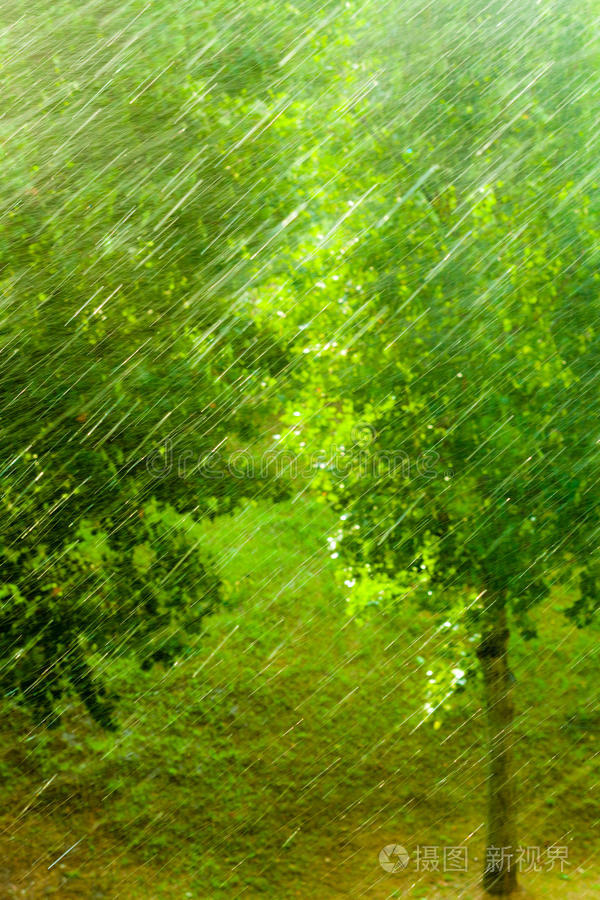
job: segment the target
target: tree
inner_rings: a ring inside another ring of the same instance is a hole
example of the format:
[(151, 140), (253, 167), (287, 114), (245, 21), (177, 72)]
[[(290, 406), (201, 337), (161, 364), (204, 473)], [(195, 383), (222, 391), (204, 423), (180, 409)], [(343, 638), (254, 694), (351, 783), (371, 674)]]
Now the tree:
[[(328, 36), (341, 22), (337, 3), (316, 8), (303, 0), (290, 11), (268, 1), (236, 9), (223, 0), (182, 6), (169, 0), (84, 5), (62, 0), (23, 12), (9, 3), (3, 10), (2, 164), (5, 189), (0, 239), (1, 340), (0, 395), (5, 420), (0, 436), (3, 524), (0, 563), (3, 602), (0, 652), (5, 690), (47, 718), (61, 692), (75, 687), (98, 720), (110, 721), (95, 675), (99, 656), (134, 651), (143, 663), (176, 656), (220, 599), (219, 586), (195, 527), (200, 518), (228, 511), (250, 491), (265, 489), (265, 478), (241, 480), (228, 465), (228, 454), (262, 434), (261, 417), (270, 412), (272, 381), (288, 363), (284, 345), (266, 322), (258, 325), (250, 315), (257, 273), (287, 241), (295, 218), (289, 211), (305, 202), (293, 167), (311, 153), (296, 140), (306, 115), (320, 119), (313, 93), (327, 90)], [(346, 41), (343, 32), (331, 43), (337, 59)], [(297, 30), (313, 28), (309, 47)], [(65, 27), (59, 46), (56, 41), (57, 22)], [(120, 617), (129, 624), (120, 635)]]
[[(339, 156), (321, 154), (322, 172), (344, 171), (329, 195), (316, 250), (307, 241), (281, 259), (273, 290), (290, 342), (292, 385), (286, 440), (303, 453), (321, 454), (313, 484), (342, 517), (333, 552), (350, 566), (352, 611), (365, 603), (396, 604), (412, 601), (464, 625), (474, 643), (484, 685), (489, 727), (488, 851), (483, 884), (493, 894), (509, 893), (517, 884), (510, 856), (495, 857), (493, 847), (516, 847), (516, 786), (512, 769), (514, 681), (507, 659), (511, 627), (531, 636), (536, 632), (532, 611), (558, 582), (568, 583), (574, 599), (569, 613), (580, 626), (594, 622), (598, 609), (598, 472), (595, 434), (589, 427), (589, 404), (597, 399), (600, 374), (598, 284), (598, 201), (590, 188), (592, 110), (583, 84), (574, 101), (556, 106), (558, 66), (570, 66), (567, 33), (579, 32), (575, 15), (556, 18), (551, 27), (554, 70), (548, 63), (547, 45), (535, 41), (545, 16), (525, 10), (499, 23), (493, 9), (468, 5), (436, 7), (450, 50), (431, 59), (430, 47), (384, 69), (381, 88), (335, 134)], [(472, 19), (478, 49), (463, 50), (464, 27)], [(386, 45), (371, 35), (372, 61)], [(507, 41), (520, 52), (507, 62)], [(359, 134), (360, 152), (353, 154), (352, 135)], [(523, 91), (523, 71), (535, 73)]]
[[(96, 719), (109, 724), (110, 712), (95, 674), (103, 657), (135, 652), (142, 663), (178, 656), (220, 600), (220, 589), (195, 524), (201, 517), (230, 509), (252, 487), (231, 476), (224, 453), (213, 453), (229, 441), (247, 440), (259, 429), (253, 400), (262, 379), (280, 370), (286, 359), (266, 327), (259, 330), (243, 310), (245, 256), (260, 247), (271, 225), (280, 163), (268, 136), (241, 149), (249, 129), (267, 113), (265, 81), (278, 61), (252, 44), (256, 28), (237, 33), (237, 40), (256, 61), (252, 78), (214, 80), (223, 62), (202, 52), (210, 35), (221, 39), (217, 5), (183, 18), (171, 3), (82, 8), (69, 0), (12, 21), (3, 95), (5, 203), (0, 231), (0, 285), (2, 296), (0, 383), (3, 423), (0, 437), (3, 523), (0, 556), (2, 594), (0, 654), (3, 689), (47, 719), (64, 690), (76, 689)], [(53, 31), (58, 21), (72, 24), (57, 50)], [(256, 171), (274, 182), (271, 197)]]
[[(321, 450), (322, 463), (314, 482), (342, 517), (334, 551), (351, 566), (355, 609), (375, 592), (364, 591), (365, 580), (384, 587), (379, 602), (400, 604), (408, 598), (447, 619), (449, 609), (474, 640), (483, 680), (489, 728), (488, 852), (483, 884), (493, 894), (507, 894), (516, 887), (516, 870), (508, 854), (496, 856), (493, 848), (516, 848), (516, 785), (512, 766), (514, 681), (507, 658), (511, 627), (520, 629), (526, 637), (536, 633), (532, 611), (558, 582), (568, 583), (574, 598), (569, 614), (581, 625), (591, 624), (598, 612), (599, 479), (595, 433), (590, 429), (589, 408), (600, 383), (597, 204), (581, 184), (558, 183), (550, 159), (540, 161), (535, 178), (509, 183), (499, 180), (463, 193), (450, 183), (428, 197), (408, 181), (390, 215), (376, 215), (387, 200), (375, 193), (371, 207), (353, 219), (353, 228), (365, 236), (355, 249), (346, 230), (295, 277), (321, 287), (304, 316), (310, 324), (292, 350), (303, 362), (288, 431), (292, 442)], [(527, 168), (535, 172), (538, 160), (529, 159)]]
[[(495, 858), (493, 848), (516, 848), (516, 798), (518, 791), (512, 767), (513, 679), (508, 662), (510, 628), (519, 627), (526, 636), (535, 633), (531, 612), (560, 580), (580, 585), (570, 612), (580, 624), (590, 623), (599, 608), (597, 583), (600, 488), (595, 435), (588, 420), (589, 398), (598, 396), (600, 361), (598, 353), (597, 233), (589, 200), (567, 186), (552, 194), (552, 203), (561, 205), (560, 229), (553, 230), (545, 201), (548, 184), (508, 194), (502, 185), (489, 186), (467, 212), (461, 229), (454, 229), (453, 246), (445, 246), (415, 205), (403, 211), (403, 232), (396, 225), (375, 233), (362, 251), (365, 272), (376, 272), (380, 280), (394, 258), (410, 259), (414, 278), (394, 276), (395, 290), (387, 290), (385, 309), (377, 295), (366, 307), (361, 342), (342, 360), (319, 354), (315, 370), (334, 372), (347, 406), (331, 409), (327, 424), (340, 423), (325, 451), (331, 463), (319, 485), (342, 516), (335, 549), (352, 567), (358, 597), (362, 578), (386, 583), (388, 603), (415, 602), (446, 617), (450, 608), (476, 641), (489, 724), (488, 862), (483, 883), (492, 894), (509, 893), (516, 885), (516, 871), (508, 856)], [(306, 442), (316, 405), (305, 398), (294, 425)], [(369, 438), (365, 446), (349, 437), (361, 422)]]

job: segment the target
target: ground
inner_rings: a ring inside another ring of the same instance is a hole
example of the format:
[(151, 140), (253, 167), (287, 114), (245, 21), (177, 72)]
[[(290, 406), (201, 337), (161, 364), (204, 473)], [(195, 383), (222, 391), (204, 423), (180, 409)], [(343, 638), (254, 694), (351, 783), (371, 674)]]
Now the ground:
[[(226, 898), (244, 897), (309, 898), (478, 898), (485, 808), (485, 724), (477, 679), (430, 720), (422, 716), (427, 667), (434, 647), (447, 641), (436, 618), (407, 607), (358, 622), (347, 615), (343, 585), (335, 577), (335, 562), (323, 551), (324, 537), (336, 523), (305, 497), (293, 502), (248, 504), (239, 514), (206, 523), (206, 538), (227, 584), (227, 606), (212, 619), (192, 655), (173, 668), (137, 673), (125, 659), (105, 672), (119, 701), (119, 731), (102, 733), (75, 701), (68, 701), (58, 729), (34, 729), (24, 712), (6, 709), (3, 728), (0, 898)], [(523, 847), (568, 847), (565, 868), (521, 875), (529, 897), (600, 898), (598, 811), (593, 789), (599, 779), (598, 633), (573, 629), (563, 618), (561, 596), (556, 594), (539, 614), (540, 636), (534, 641), (512, 640), (512, 667), (516, 676), (516, 749), (520, 803), (519, 834)], [(417, 871), (417, 847), (467, 847), (467, 872)], [(411, 854), (407, 868), (399, 873), (384, 872), (378, 860), (382, 847), (400, 843)]]

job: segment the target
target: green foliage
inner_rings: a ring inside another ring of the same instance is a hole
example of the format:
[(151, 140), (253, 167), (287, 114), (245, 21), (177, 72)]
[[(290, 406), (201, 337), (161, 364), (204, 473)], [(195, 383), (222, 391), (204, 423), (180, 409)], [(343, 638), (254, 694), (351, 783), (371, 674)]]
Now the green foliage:
[[(508, 603), (524, 634), (534, 634), (529, 612), (558, 581), (571, 582), (577, 571), (582, 595), (570, 611), (580, 623), (598, 613), (597, 568), (598, 513), (597, 436), (589, 427), (589, 404), (599, 391), (600, 361), (598, 354), (598, 224), (591, 140), (573, 154), (573, 134), (586, 135), (593, 123), (593, 107), (583, 92), (554, 122), (546, 97), (547, 47), (530, 38), (547, 17), (522, 7), (504, 22), (492, 8), (474, 13), (473, 4), (443, 5), (431, 13), (431, 25), (449, 36), (450, 51), (432, 62), (429, 46), (388, 66), (369, 104), (351, 111), (346, 122), (336, 122), (336, 140), (349, 146), (353, 134), (361, 134), (360, 156), (344, 153), (343, 175), (332, 188), (318, 246), (290, 247), (257, 316), (281, 310), (281, 331), (292, 335), (294, 386), (284, 439), (299, 451), (331, 461), (316, 469), (314, 485), (341, 515), (335, 551), (351, 565), (353, 612), (379, 594), (381, 601), (404, 603), (408, 592), (442, 616), (457, 603), (474, 634), (494, 622), (498, 606)], [(576, 29), (577, 13), (565, 14), (550, 28), (557, 62), (567, 67), (571, 48), (564, 29)], [(513, 39), (522, 49), (522, 64), (539, 73), (522, 89), (522, 72), (506, 67), (506, 39)], [(411, 77), (416, 87), (396, 117), (394, 99)], [(352, 433), (368, 428), (373, 439), (363, 448), (353, 445)], [(459, 37), (472, 26), (475, 43), (466, 54)], [(336, 162), (324, 151), (320, 165), (329, 173)], [(423, 110), (417, 131), (409, 114), (415, 106)], [(596, 44), (584, 52), (597, 56)]]
[(70, 681), (95, 718), (103, 724), (111, 725), (110, 703), (105, 700), (103, 683), (94, 679), (94, 667), (102, 671), (104, 658), (126, 654), (134, 648), (145, 667), (157, 660), (171, 662), (188, 647), (192, 635), (199, 635), (204, 617), (214, 611), (220, 600), (220, 583), (208, 567), (197, 524), (191, 516), (177, 513), (172, 507), (152, 501), (118, 522), (108, 517), (99, 523), (80, 518), (71, 541), (54, 549), (48, 544), (19, 543), (15, 549), (2, 545), (2, 563), (5, 580), (2, 590), (0, 653), (4, 659), (1, 684), (15, 698), (29, 703), (41, 716), (52, 719), (54, 704)]
[[(43, 4), (20, 18), (8, 3), (1, 41), (19, 49), (3, 61), (2, 156), (6, 198), (0, 229), (1, 338), (0, 395), (6, 423), (0, 434), (4, 514), (3, 582), (14, 598), (37, 596), (37, 571), (94, 544), (99, 571), (132, 560), (126, 601), (135, 604), (158, 559), (137, 513), (149, 505), (200, 518), (226, 512), (257, 489), (283, 494), (264, 477), (233, 479), (220, 450), (252, 446), (284, 403), (285, 443), (319, 455), (313, 484), (342, 516), (337, 550), (354, 568), (353, 608), (414, 593), (425, 608), (445, 613), (461, 597), (475, 631), (491, 595), (508, 599), (525, 632), (531, 629), (527, 611), (574, 565), (580, 575), (581, 595), (570, 611), (580, 621), (593, 619), (597, 606), (594, 440), (587, 425), (587, 405), (597, 392), (598, 236), (588, 82), (598, 49), (580, 34), (589, 4), (576, 11), (515, 5), (504, 19), (498, 4), (408, 6), (405, 18), (374, 6), (259, 5), (142, 3), (81, 6), (61, 0), (51, 17), (75, 25), (55, 48)], [(175, 590), (150, 603), (148, 618), (163, 636), (163, 615), (176, 606)], [(446, 48), (437, 56), (422, 38), (424, 25)], [(373, 440), (357, 447), (354, 433), (367, 425)], [(568, 70), (578, 91), (566, 94), (561, 71)], [(506, 67), (507, 40), (521, 63)], [(23, 632), (25, 643), (36, 639), (37, 620)]]
[[(2, 298), (0, 387), (3, 421), (0, 434), (3, 534), (0, 562), (6, 629), (1, 652), (5, 687), (27, 701), (46, 705), (72, 681), (97, 717), (102, 717), (91, 678), (89, 653), (112, 654), (136, 646), (143, 661), (174, 654), (187, 626), (196, 626), (217, 599), (216, 586), (193, 542), (193, 520), (184, 525), (168, 518), (184, 512), (199, 518), (232, 508), (252, 488), (233, 478), (215, 448), (260, 433), (253, 402), (262, 382), (285, 366), (285, 353), (268, 332), (249, 319), (243, 303), (244, 258), (263, 242), (278, 203), (267, 199), (263, 184), (282, 170), (268, 138), (248, 143), (248, 130), (269, 119), (281, 101), (265, 92), (266, 71), (249, 35), (238, 31), (257, 63), (251, 80), (215, 81), (221, 62), (202, 51), (220, 34), (218, 16), (200, 6), (189, 17), (171, 4), (81, 5), (69, 1), (34, 8), (25, 18), (4, 7), (2, 41), (18, 51), (4, 54), (2, 102), (2, 163), (6, 189), (0, 236), (0, 290)], [(52, 22), (70, 22), (57, 49)]]

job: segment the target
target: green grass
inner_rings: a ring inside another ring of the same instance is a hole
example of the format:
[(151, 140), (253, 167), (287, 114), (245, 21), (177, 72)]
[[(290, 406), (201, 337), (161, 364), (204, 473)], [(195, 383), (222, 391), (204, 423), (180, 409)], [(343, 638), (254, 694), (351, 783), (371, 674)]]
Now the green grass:
[[(359, 624), (346, 616), (344, 595), (324, 546), (324, 537), (335, 525), (321, 505), (303, 500), (277, 505), (257, 504), (205, 526), (206, 541), (226, 582), (227, 607), (207, 623), (208, 632), (190, 657), (173, 668), (137, 673), (125, 660), (109, 669), (111, 688), (120, 694), (118, 733), (101, 733), (78, 706), (70, 706), (57, 730), (29, 732), (26, 716), (11, 710), (3, 734), (3, 853), (6, 890), (31, 890), (28, 896), (93, 897), (388, 897), (398, 886), (377, 864), (378, 849), (393, 840), (413, 851), (417, 844), (465, 844), (479, 854), (484, 811), (485, 729), (477, 683), (455, 698), (437, 731), (430, 720), (420, 725), (427, 662), (421, 663), (440, 636), (426, 644), (438, 623), (409, 608)], [(574, 632), (551, 605), (540, 613), (541, 636), (535, 643), (514, 639), (512, 665), (517, 677), (517, 761), (521, 794), (521, 839), (526, 845), (569, 844), (571, 861), (587, 868), (597, 846), (598, 812), (590, 786), (598, 781), (597, 632)], [(422, 883), (404, 896), (429, 896)], [(61, 862), (49, 866), (79, 840)]]

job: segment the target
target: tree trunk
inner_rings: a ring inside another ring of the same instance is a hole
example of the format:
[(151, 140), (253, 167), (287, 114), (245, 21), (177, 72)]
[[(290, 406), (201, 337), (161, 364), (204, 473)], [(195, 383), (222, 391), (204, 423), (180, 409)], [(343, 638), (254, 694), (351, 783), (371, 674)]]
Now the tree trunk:
[(481, 639), (477, 652), (484, 678), (489, 736), (487, 843), (484, 865), (483, 886), (492, 895), (507, 896), (517, 889), (517, 872), (515, 863), (517, 850), (512, 757), (514, 709), (512, 696), (513, 678), (507, 663), (507, 649), (509, 634), (504, 603), (489, 610), (494, 617)]

